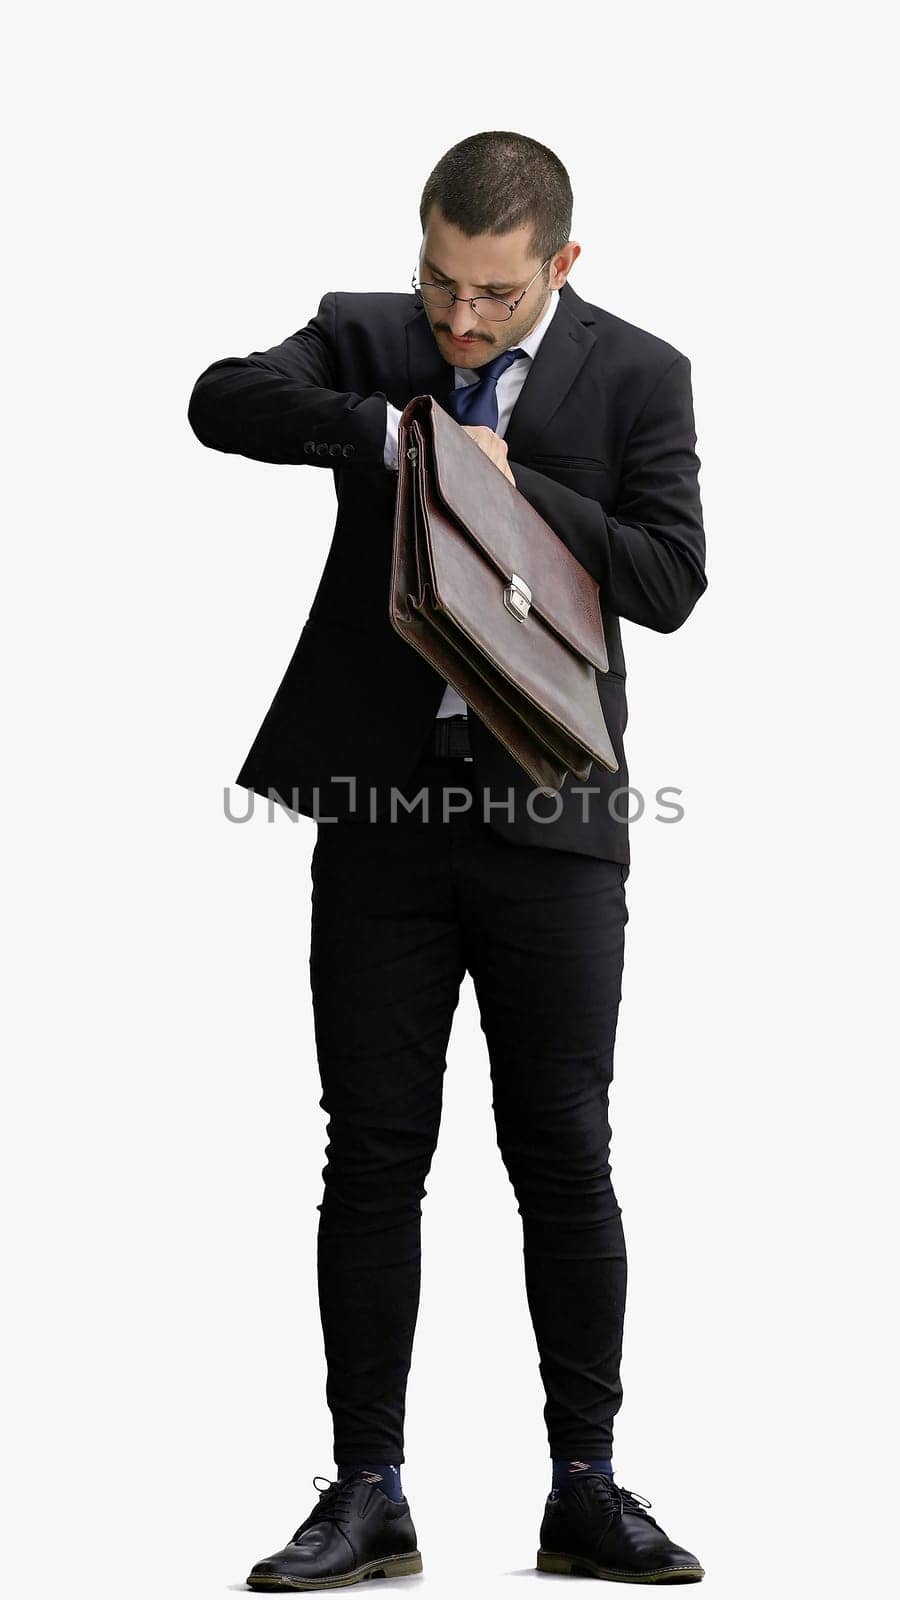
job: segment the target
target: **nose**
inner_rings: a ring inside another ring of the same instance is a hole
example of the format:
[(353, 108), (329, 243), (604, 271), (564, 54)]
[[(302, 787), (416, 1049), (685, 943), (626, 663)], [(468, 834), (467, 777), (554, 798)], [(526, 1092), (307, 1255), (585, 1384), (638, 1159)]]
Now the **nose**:
[(457, 300), (446, 313), (447, 323), (452, 333), (457, 337), (463, 337), (468, 334), (476, 332), (478, 320), (470, 305)]

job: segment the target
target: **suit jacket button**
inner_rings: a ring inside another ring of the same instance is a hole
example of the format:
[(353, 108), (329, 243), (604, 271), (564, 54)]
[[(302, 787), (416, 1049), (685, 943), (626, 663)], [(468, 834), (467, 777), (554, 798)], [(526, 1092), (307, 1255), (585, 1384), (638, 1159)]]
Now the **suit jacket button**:
[(329, 448), (329, 452), (331, 456), (336, 456), (341, 455), (342, 451), (341, 445), (334, 441)]
[(320, 456), (327, 455), (329, 451), (329, 447), (327, 443), (323, 441), (316, 445), (316, 453)]
[(343, 446), (342, 452), (345, 458), (351, 455), (355, 452), (355, 447), (352, 443), (348, 443)]
[(307, 455), (311, 455), (315, 453), (315, 442), (311, 440), (307, 440), (304, 444), (304, 451)]

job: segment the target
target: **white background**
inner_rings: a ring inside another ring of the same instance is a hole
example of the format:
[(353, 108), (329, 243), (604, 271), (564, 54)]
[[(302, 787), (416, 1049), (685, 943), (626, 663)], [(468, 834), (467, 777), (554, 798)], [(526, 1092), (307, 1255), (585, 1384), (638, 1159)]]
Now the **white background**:
[[(892, 883), (894, 701), (882, 689), (894, 660), (896, 347), (890, 340), (887, 7), (658, 5), (500, 8), (214, 4), (33, 6), (8, 30), (5, 73), (8, 243), (4, 346), (4, 767), (8, 1000), (3, 1131), (3, 1581), (8, 1594), (48, 1581), (69, 1595), (222, 1594), (286, 1539), (314, 1503), (313, 1474), (334, 1475), (315, 1284), (315, 1238), (325, 1142), (308, 991), (310, 820), (229, 825), (222, 805), (298, 638), (330, 544), (331, 476), (204, 451), (185, 420), (192, 382), (213, 359), (274, 345), (308, 321), (326, 289), (406, 290), (419, 248), (418, 199), (426, 176), (449, 145), (483, 128), (511, 128), (550, 144), (571, 172), (579, 294), (675, 344), (692, 362), (710, 587), (682, 631), (665, 637), (626, 624), (632, 783), (684, 790), (683, 824), (635, 823), (626, 964), (613, 1093), (614, 1177), (628, 1239), (630, 1276), (616, 1473), (704, 1563), (715, 1595), (877, 1593), (889, 1587), (894, 1346), (888, 1315), (894, 1241), (887, 1174), (896, 1147)], [(442, 1133), (425, 1198), (423, 1279), (402, 1470), (426, 1566), (404, 1593), (566, 1584), (532, 1572), (550, 1465), (522, 1275), (520, 1221), (493, 1134), (487, 1059), (467, 979), (451, 1038)]]

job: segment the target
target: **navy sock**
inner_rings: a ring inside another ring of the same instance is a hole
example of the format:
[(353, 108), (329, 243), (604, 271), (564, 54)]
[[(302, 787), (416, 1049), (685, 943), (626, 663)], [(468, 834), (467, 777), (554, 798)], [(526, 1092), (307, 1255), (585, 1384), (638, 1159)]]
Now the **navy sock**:
[(553, 1458), (553, 1470), (552, 1491), (559, 1492), (575, 1482), (588, 1471), (612, 1475), (612, 1461), (608, 1459), (592, 1459), (580, 1458), (572, 1460)]
[(366, 1463), (337, 1464), (338, 1479), (348, 1476), (352, 1471), (361, 1470), (380, 1475), (381, 1481), (376, 1485), (387, 1497), (396, 1502), (403, 1500), (400, 1466), (393, 1464), (364, 1462)]

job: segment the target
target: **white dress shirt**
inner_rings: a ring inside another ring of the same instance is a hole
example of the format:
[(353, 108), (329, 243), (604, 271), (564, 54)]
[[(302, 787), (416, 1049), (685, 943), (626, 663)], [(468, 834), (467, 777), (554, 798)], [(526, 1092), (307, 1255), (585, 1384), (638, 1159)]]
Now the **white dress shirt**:
[[(501, 375), (497, 383), (498, 423), (495, 431), (503, 439), (516, 401), (525, 382), (538, 348), (556, 311), (559, 297), (558, 291), (551, 291), (548, 308), (537, 325), (513, 347), (523, 350), (529, 359), (517, 359)], [(401, 412), (388, 401), (384, 461), (385, 466), (396, 472), (398, 464), (398, 423)], [(466, 703), (455, 688), (448, 683), (436, 715), (440, 717), (455, 715), (467, 715)], [(456, 388), (480, 381), (478, 369), (454, 367)]]

